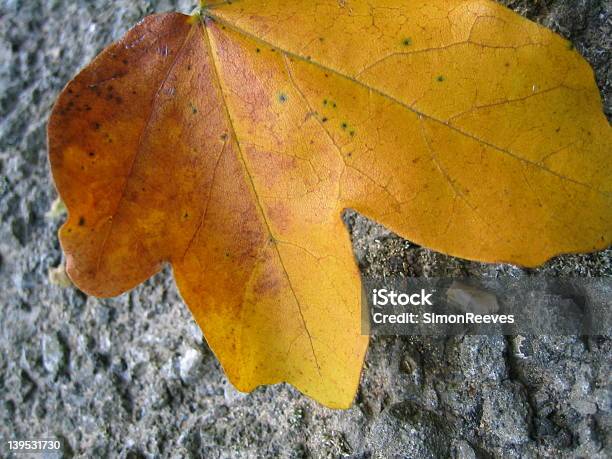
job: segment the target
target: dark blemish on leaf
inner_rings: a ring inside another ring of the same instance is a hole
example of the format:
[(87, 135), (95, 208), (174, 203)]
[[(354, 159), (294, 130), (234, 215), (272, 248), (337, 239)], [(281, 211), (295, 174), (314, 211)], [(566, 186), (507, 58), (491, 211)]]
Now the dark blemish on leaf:
[(285, 103), (287, 100), (287, 95), (283, 93), (280, 93), (278, 97), (278, 101), (281, 103)]
[(69, 233), (73, 232), (72, 231), (72, 228), (70, 228), (66, 231)]
[(310, 61), (311, 60), (311, 56), (306, 56), (306, 59)]
[(122, 61), (124, 65), (128, 65), (129, 63), (130, 62), (126, 59), (122, 59), (124, 60)]
[(355, 134), (355, 131), (353, 130), (350, 131), (350, 135), (352, 138)]
[(328, 78), (330, 76), (328, 75), (330, 74), (326, 73), (324, 74), (325, 78)]
[(91, 151), (88, 153), (89, 157), (93, 157), (95, 156), (95, 152), (93, 151)]
[(443, 75), (439, 75), (436, 79), (438, 82), (442, 82), (445, 81), (445, 77)]
[(319, 37), (319, 41), (322, 42), (326, 39), (323, 37)]
[(348, 157), (352, 157), (352, 152), (350, 152), (348, 153), (347, 154)]
[(256, 53), (260, 53), (261, 52), (260, 48), (256, 48)]
[(405, 46), (410, 46), (412, 43), (412, 39), (409, 37), (408, 37), (406, 38), (402, 41), (402, 44)]
[(69, 88), (68, 91), (69, 94), (73, 94), (73, 90)]
[(220, 137), (220, 139), (224, 141), (226, 140), (228, 136), (227, 137), (227, 133), (223, 133)]
[(230, 255), (227, 251), (225, 254), (225, 257), (229, 257)]
[(333, 108), (336, 108), (337, 106), (337, 105), (334, 101), (332, 104)]
[(84, 108), (85, 111), (91, 111), (92, 109), (90, 105), (85, 105)]
[(78, 225), (80, 226), (84, 226), (85, 224), (85, 220), (83, 216), (80, 216), (79, 218)]
[(324, 99), (323, 101), (323, 105), (326, 106), (328, 103), (327, 99)]
[(556, 128), (555, 132), (558, 133), (560, 132), (561, 128), (562, 127), (557, 127), (559, 128)]
[(504, 66), (505, 64), (505, 67), (510, 67), (510, 63), (509, 62), (505, 62)]
[(93, 125), (94, 130), (99, 130), (101, 126), (100, 123), (96, 122), (94, 122)]
[(343, 130), (347, 129), (348, 126), (346, 122), (342, 122), (344, 123), (341, 123), (341, 127)]
[(189, 217), (189, 215), (186, 211), (183, 216), (184, 219), (188, 219)]
[(323, 117), (321, 121), (324, 123), (328, 121), (328, 118), (327, 117)]
[(269, 49), (272, 51), (270, 52), (275, 52), (275, 49), (273, 48)]

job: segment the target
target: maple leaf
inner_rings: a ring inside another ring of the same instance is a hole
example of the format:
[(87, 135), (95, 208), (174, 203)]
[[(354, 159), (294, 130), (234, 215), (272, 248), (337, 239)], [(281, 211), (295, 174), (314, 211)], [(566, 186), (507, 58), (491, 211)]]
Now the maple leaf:
[(235, 387), (247, 392), (259, 385), (286, 381), (327, 406), (348, 407), (355, 395), (368, 338), (360, 334), (360, 279), (340, 213), (349, 206), (418, 244), (464, 258), (535, 266), (560, 253), (597, 250), (610, 244), (612, 213), (609, 150), (611, 134), (590, 67), (565, 40), (489, 0), (345, 1), (275, 1), (242, 0), (204, 7), (200, 15), (165, 14), (148, 17), (108, 48), (70, 82), (57, 100), (49, 124), (49, 155), (55, 182), (70, 215), (59, 233), (70, 277), (82, 290), (97, 296), (114, 296), (134, 287), (158, 271), (163, 262), (171, 262), (180, 292)]

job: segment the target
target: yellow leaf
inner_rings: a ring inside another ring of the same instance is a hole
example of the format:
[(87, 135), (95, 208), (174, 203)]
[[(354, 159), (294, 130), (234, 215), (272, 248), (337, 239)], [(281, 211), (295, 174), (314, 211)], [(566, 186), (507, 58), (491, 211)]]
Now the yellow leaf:
[(100, 55), (68, 85), (59, 98), (49, 124), (50, 159), (56, 184), (70, 214), (60, 233), (69, 275), (81, 289), (99, 296), (114, 296), (144, 281), (166, 261), (172, 264), (179, 289), (232, 382), (242, 391), (285, 380), (329, 407), (348, 407), (354, 396), (368, 339), (360, 333), (360, 280), (340, 213), (350, 206), (415, 242), (456, 256), (485, 261), (501, 261), (534, 266), (559, 253), (596, 250), (610, 244), (612, 213), (609, 150), (611, 134), (589, 66), (566, 41), (489, 0), (353, 1), (237, 1), (203, 7), (198, 21), (180, 14), (152, 15)]

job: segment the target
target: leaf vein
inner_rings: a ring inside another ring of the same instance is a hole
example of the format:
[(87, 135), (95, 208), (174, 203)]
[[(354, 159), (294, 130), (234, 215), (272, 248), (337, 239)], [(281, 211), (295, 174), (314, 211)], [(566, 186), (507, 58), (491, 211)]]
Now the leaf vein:
[(513, 151), (498, 146), (477, 136), (444, 121), (436, 117), (420, 111), (391, 95), (376, 87), (370, 85), (346, 74), (339, 70), (316, 61), (279, 47), (250, 33), (226, 20), (211, 13), (211, 19), (220, 23), (240, 34), (255, 41), (276, 49), (286, 55), (307, 63), (314, 65), (325, 71), (333, 73), (356, 84), (372, 91), (383, 97), (388, 99), (414, 113), (446, 127), (462, 135), (521, 162), (532, 165), (556, 177), (562, 181), (566, 181), (585, 188), (608, 198), (612, 197), (612, 193), (601, 190), (592, 186), (587, 183), (565, 176), (562, 174), (521, 156)]
[(136, 151), (133, 156), (128, 173), (126, 177), (116, 206), (113, 212), (108, 218), (110, 224), (99, 250), (94, 273), (94, 279), (98, 274), (105, 248), (111, 235), (114, 225), (114, 221), (119, 211), (126, 194), (127, 188), (134, 171), (135, 165), (138, 157), (141, 152), (145, 135), (149, 129), (155, 110), (157, 100), (162, 90), (169, 78), (193, 33), (193, 29), (190, 29), (180, 47), (170, 63), (169, 67), (156, 92), (151, 102), (148, 115), (138, 140)]
[(265, 213), (251, 173), (249, 169), (241, 147), (233, 121), (231, 117), (221, 82), (216, 60), (214, 56), (211, 40), (209, 36), (207, 25), (204, 21), (201, 26), (202, 34), (209, 51), (213, 64), (212, 65), (222, 99), (228, 121), (236, 143), (239, 156), (252, 189), (255, 196), (255, 200), (263, 221), (266, 226), (269, 237), (273, 239), (273, 245), (293, 296), (303, 325), (308, 337), (313, 358), (319, 374), (321, 376), (321, 370), (314, 347), (313, 339), (303, 313), (301, 304), (299, 300), (277, 244), (274, 242), (274, 238), (270, 224)]

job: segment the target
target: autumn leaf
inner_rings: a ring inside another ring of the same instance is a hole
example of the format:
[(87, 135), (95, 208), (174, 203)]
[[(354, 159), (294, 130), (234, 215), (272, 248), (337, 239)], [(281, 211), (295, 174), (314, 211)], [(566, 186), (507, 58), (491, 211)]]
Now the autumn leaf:
[(556, 254), (597, 250), (610, 244), (612, 215), (609, 149), (612, 138), (591, 69), (567, 41), (489, 0), (287, 1), (236, 0), (203, 8), (200, 15), (165, 14), (150, 16), (109, 47), (69, 83), (56, 102), (49, 124), (49, 155), (55, 182), (70, 214), (60, 233), (70, 278), (83, 290), (97, 296), (116, 296), (152, 276), (165, 261), (171, 263), (181, 293), (234, 386), (247, 392), (260, 385), (287, 381), (328, 407), (349, 407), (355, 394), (368, 338), (360, 334), (360, 279), (340, 213), (350, 206), (417, 244), (468, 259), (536, 266)]

